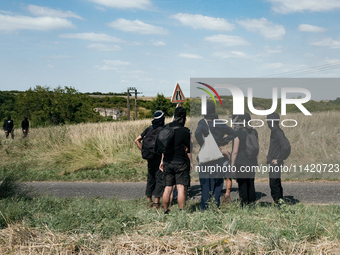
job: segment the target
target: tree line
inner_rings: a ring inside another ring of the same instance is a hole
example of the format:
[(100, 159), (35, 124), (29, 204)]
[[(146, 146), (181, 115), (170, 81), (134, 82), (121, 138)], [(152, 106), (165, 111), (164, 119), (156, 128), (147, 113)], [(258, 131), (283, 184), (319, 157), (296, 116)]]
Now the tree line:
[[(120, 96), (106, 96), (106, 94), (101, 97), (91, 97), (89, 93), (81, 93), (74, 88), (70, 87), (61, 87), (53, 88), (41, 86), (37, 86), (24, 91), (0, 91), (0, 120), (3, 122), (10, 115), (14, 121), (15, 126), (19, 127), (21, 121), (25, 115), (27, 115), (32, 127), (37, 127), (53, 125), (68, 124), (73, 124), (89, 122), (110, 121), (114, 121), (110, 118), (101, 116), (93, 108), (119, 108), (123, 110), (127, 108), (127, 98)], [(158, 94), (153, 100), (143, 100), (140, 96), (138, 99), (138, 107), (147, 109), (146, 114), (144, 110), (139, 118), (151, 118), (156, 110), (163, 110), (166, 116), (172, 116), (175, 108), (176, 104), (171, 103), (169, 99), (162, 94)], [(190, 112), (190, 101), (188, 100), (183, 106)], [(133, 109), (134, 102), (133, 99), (130, 101), (131, 109)], [(123, 115), (122, 120), (127, 119)]]

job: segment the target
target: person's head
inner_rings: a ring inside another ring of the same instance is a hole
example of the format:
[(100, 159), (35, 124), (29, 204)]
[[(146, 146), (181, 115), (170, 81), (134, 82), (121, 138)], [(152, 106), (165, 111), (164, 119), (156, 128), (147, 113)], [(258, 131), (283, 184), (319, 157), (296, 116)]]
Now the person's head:
[(248, 122), (250, 119), (251, 121), (251, 117), (249, 113), (245, 112), (244, 114), (234, 115), (230, 116), (230, 117), (232, 120), (233, 125), (235, 126), (235, 130), (237, 130), (241, 127), (249, 127)]
[(184, 108), (180, 106), (181, 107), (177, 107), (174, 112), (174, 121), (178, 122), (183, 126), (185, 125), (186, 117), (186, 112), (185, 108)]
[(207, 103), (207, 114), (211, 114), (215, 113), (215, 104), (213, 102), (209, 101)]
[(207, 114), (203, 117), (206, 119), (211, 119), (209, 120), (218, 119), (218, 116), (215, 111), (215, 104), (211, 101), (207, 101)]
[(9, 120), (11, 120), (11, 116), (9, 114), (8, 119)]
[(269, 114), (267, 117), (267, 123), (269, 128), (271, 129), (275, 126), (279, 126), (280, 115), (277, 113), (276, 112)]
[(24, 118), (26, 121), (28, 117), (25, 115)]
[(164, 116), (164, 112), (160, 111), (162, 110), (157, 110), (154, 114), (154, 119), (152, 121), (153, 128), (161, 127), (164, 126), (165, 117)]

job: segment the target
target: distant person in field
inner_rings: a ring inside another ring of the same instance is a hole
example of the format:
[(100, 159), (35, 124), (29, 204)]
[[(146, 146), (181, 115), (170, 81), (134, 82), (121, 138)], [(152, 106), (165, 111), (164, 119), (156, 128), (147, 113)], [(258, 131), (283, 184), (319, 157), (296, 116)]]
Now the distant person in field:
[(8, 116), (7, 120), (4, 121), (3, 128), (4, 131), (6, 136), (6, 140), (7, 138), (8, 140), (9, 134), (11, 134), (11, 138), (14, 139), (14, 130), (13, 119), (12, 121), (11, 116)]
[(175, 184), (178, 192), (177, 201), (180, 210), (184, 209), (186, 203), (187, 189), (190, 185), (190, 171), (192, 164), (190, 150), (192, 147), (192, 143), (190, 131), (188, 128), (184, 127), (186, 120), (186, 110), (182, 107), (176, 107), (174, 114), (174, 121), (168, 124), (167, 127), (174, 129), (174, 134), (172, 138), (171, 149), (169, 152), (163, 154), (160, 168), (164, 173), (164, 183), (163, 204), (164, 214), (168, 214), (170, 210), (171, 196)]
[[(219, 118), (215, 111), (215, 104), (212, 102), (207, 102), (207, 113), (204, 118), (199, 121), (195, 134), (196, 139), (199, 145), (201, 150), (207, 136), (211, 133), (216, 143), (217, 147), (220, 147), (226, 145), (236, 137), (237, 137), (237, 133), (230, 127), (224, 123), (216, 122), (214, 127), (214, 120), (220, 119)], [(201, 171), (199, 173), (199, 177), (201, 189), (202, 194), (200, 207), (201, 211), (207, 209), (209, 199), (213, 197), (218, 208), (220, 204), (220, 198), (223, 187), (224, 177), (225, 174), (222, 172), (218, 172), (212, 173), (208, 171), (205, 172)], [(220, 159), (214, 160), (209, 162), (201, 163), (198, 157), (198, 162), (202, 170), (213, 166), (219, 165), (222, 169), (224, 160), (222, 156)]]
[(29, 124), (28, 117), (26, 116), (24, 116), (24, 119), (21, 124), (22, 128), (23, 136), (23, 138), (26, 138), (28, 134), (29, 130)]
[(250, 204), (256, 202), (256, 197), (254, 180), (255, 176), (256, 168), (255, 168), (258, 164), (257, 156), (259, 151), (258, 140), (258, 132), (247, 124), (251, 118), (249, 113), (245, 113), (244, 115), (233, 116), (233, 122), (239, 125), (237, 132), (237, 138), (233, 139), (233, 144), (231, 158), (231, 166), (236, 166), (236, 177), (238, 182), (240, 202), (242, 207)]
[[(156, 152), (156, 141), (159, 131), (163, 128), (165, 119), (164, 114), (162, 111), (159, 110), (154, 113), (154, 118), (152, 121), (152, 125), (145, 129), (134, 141), (137, 146), (142, 152), (142, 157), (147, 160), (148, 168), (147, 184), (145, 193), (147, 197), (148, 203), (148, 207), (161, 208), (160, 200), (161, 195), (162, 196), (164, 188), (163, 183), (163, 172), (159, 168), (161, 161), (161, 154)], [(155, 202), (152, 202), (152, 198), (153, 194), (155, 197)]]
[(291, 149), (290, 144), (283, 131), (280, 127), (279, 124), (280, 117), (279, 114), (275, 112), (267, 116), (267, 123), (269, 128), (271, 129), (270, 142), (267, 158), (267, 164), (269, 164), (269, 179), (270, 183), (271, 195), (275, 203), (279, 205), (279, 200), (283, 198), (283, 191), (281, 183), (281, 168), (284, 164), (284, 160), (287, 159), (290, 154)]

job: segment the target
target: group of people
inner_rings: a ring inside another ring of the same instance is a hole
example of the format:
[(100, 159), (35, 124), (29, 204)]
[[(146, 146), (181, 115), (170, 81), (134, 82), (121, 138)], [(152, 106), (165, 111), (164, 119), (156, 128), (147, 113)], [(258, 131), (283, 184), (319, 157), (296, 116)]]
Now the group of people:
[[(12, 118), (11, 120), (11, 116), (8, 116), (6, 121), (5, 119), (3, 126), (3, 129), (5, 133), (6, 139), (8, 139), (10, 134), (11, 134), (11, 138), (14, 139), (14, 124)], [(26, 116), (24, 116), (24, 120), (22, 120), (21, 125), (23, 134), (23, 138), (26, 138), (28, 134), (29, 128), (29, 124), (28, 117)]]
[[(200, 156), (196, 158), (201, 169), (209, 169), (209, 166), (224, 166), (226, 162), (230, 163), (229, 169), (236, 169), (236, 171), (218, 172), (200, 171), (199, 176), (201, 191), (201, 197), (200, 210), (205, 211), (212, 199), (218, 208), (225, 178), (226, 180), (226, 193), (222, 199), (226, 202), (231, 202), (230, 195), (232, 184), (232, 179), (236, 179), (238, 184), (241, 207), (254, 203), (256, 199), (254, 179), (255, 179), (255, 171), (242, 171), (242, 167), (246, 166), (250, 167), (258, 165), (258, 132), (247, 124), (251, 119), (250, 114), (236, 115), (231, 116), (234, 125), (234, 129), (224, 123), (214, 124), (219, 118), (215, 111), (215, 104), (208, 102), (207, 107), (207, 114), (198, 123), (195, 133), (196, 140), (202, 150), (208, 136), (212, 136), (222, 156), (208, 162), (200, 162)], [(190, 185), (190, 172), (193, 168), (191, 149), (193, 144), (190, 130), (185, 127), (186, 111), (183, 107), (176, 107), (173, 121), (165, 126), (164, 113), (160, 110), (155, 112), (152, 124), (139, 135), (134, 141), (142, 153), (142, 157), (148, 160), (148, 172), (146, 192), (149, 207), (163, 208), (165, 214), (169, 213), (174, 191), (177, 187), (178, 195), (177, 200), (180, 211), (185, 207), (187, 190)], [(271, 120), (266, 123), (271, 130), (269, 150), (267, 156), (267, 162), (269, 166), (269, 182), (272, 197), (275, 203), (279, 205), (279, 201), (284, 198), (281, 182), (281, 172), (276, 170), (283, 166), (284, 160), (290, 155), (290, 144), (279, 124), (280, 115), (273, 113), (266, 117)], [(164, 129), (173, 129), (170, 146), (172, 150), (160, 152), (157, 146), (160, 133)], [(222, 148), (232, 141), (232, 149), (231, 154)], [(153, 203), (152, 199), (153, 194), (156, 199)], [(160, 202), (162, 197), (162, 205)]]

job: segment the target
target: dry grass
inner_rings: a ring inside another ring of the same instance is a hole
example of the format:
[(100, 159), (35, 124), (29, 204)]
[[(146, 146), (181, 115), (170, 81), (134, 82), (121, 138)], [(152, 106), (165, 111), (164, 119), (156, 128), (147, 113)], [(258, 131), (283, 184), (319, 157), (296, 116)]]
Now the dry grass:
[[(0, 253), (3, 254), (110, 254), (227, 254), (332, 254), (338, 254), (340, 251), (340, 247), (339, 243), (329, 241), (325, 238), (311, 243), (307, 242), (289, 242), (286, 240), (281, 240), (277, 242), (266, 239), (258, 235), (238, 232), (237, 234), (233, 235), (229, 233), (221, 234), (212, 234), (206, 231), (193, 232), (189, 231), (178, 231), (168, 235), (161, 236), (153, 233), (152, 228), (148, 232), (143, 234), (136, 232), (118, 236), (114, 236), (110, 239), (101, 239), (98, 235), (84, 234), (80, 235), (55, 233), (48, 229), (42, 230), (27, 227), (24, 222), (16, 224), (10, 224), (7, 228), (0, 230)], [(156, 228), (165, 228), (163, 224)]]
[[(285, 165), (295, 164), (296, 165), (318, 164), (322, 163), (329, 164), (340, 164), (340, 131), (339, 124), (340, 112), (321, 112), (319, 113), (315, 113), (311, 116), (306, 116), (301, 113), (293, 113), (289, 114), (285, 117), (281, 116), (281, 120), (286, 119), (292, 119), (297, 120), (298, 126), (293, 128), (283, 127), (282, 128), (290, 142), (292, 150), (289, 158), (285, 161)], [(265, 122), (265, 126), (260, 128), (255, 128), (258, 132), (260, 149), (258, 161), (261, 164), (266, 165), (266, 156), (268, 151), (270, 138), (270, 129), (268, 128), (264, 117), (252, 116), (252, 119), (260, 119)], [(191, 130), (194, 131), (200, 118), (191, 118)], [(194, 147), (194, 155), (197, 155), (199, 148), (196, 143)], [(312, 175), (304, 174), (299, 177), (309, 178)], [(231, 120), (227, 116), (219, 116), (220, 119), (224, 119)], [(229, 151), (231, 151), (231, 143), (225, 147)], [(326, 178), (331, 176), (326, 174), (322, 177)], [(292, 125), (292, 122), (287, 122), (286, 125)], [(253, 125), (259, 125), (259, 123), (253, 122)]]
[[(146, 161), (141, 158), (140, 152), (132, 141), (152, 122), (150, 119), (131, 121), (80, 124), (31, 129), (29, 140), (19, 139), (21, 135), (17, 129), (15, 141), (1, 139), (0, 153), (2, 157), (0, 167), (8, 166), (14, 164), (26, 168), (35, 168), (40, 169), (57, 168), (67, 172), (71, 172), (84, 169), (98, 169), (111, 164), (122, 164), (129, 168), (133, 167), (137, 169), (146, 168)], [(340, 112), (320, 112), (307, 117), (302, 114), (289, 114), (283, 119), (296, 119), (299, 125), (295, 128), (282, 128), (291, 142), (292, 150), (291, 154), (285, 164), (304, 165), (314, 163), (340, 163), (340, 130), (338, 126)], [(259, 164), (266, 164), (266, 156), (269, 144), (270, 131), (266, 126), (258, 128), (260, 148)], [(193, 134), (200, 118), (195, 117), (188, 121), (187, 126), (190, 126)], [(193, 153), (195, 159), (198, 152), (198, 146), (195, 142)], [(226, 147), (231, 152), (231, 144)], [(171, 122), (170, 117), (165, 123)], [(229, 119), (224, 115), (219, 117)], [(259, 118), (264, 120), (264, 116)]]

